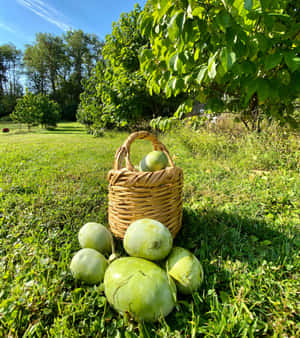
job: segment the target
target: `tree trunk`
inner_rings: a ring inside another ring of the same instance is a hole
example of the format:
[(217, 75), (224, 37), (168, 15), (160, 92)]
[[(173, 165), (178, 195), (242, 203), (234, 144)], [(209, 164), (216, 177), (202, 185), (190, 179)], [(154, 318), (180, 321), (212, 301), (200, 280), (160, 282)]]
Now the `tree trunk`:
[(55, 81), (54, 77), (51, 77), (51, 82), (52, 90), (55, 97), (56, 91)]
[(260, 133), (261, 131), (261, 118), (258, 118), (257, 127), (257, 132)]
[(252, 132), (260, 130), (260, 126), (259, 119), (260, 121), (259, 115), (258, 102), (257, 93), (255, 93), (252, 97), (250, 105), (250, 112), (252, 119)]
[(241, 119), (241, 120), (248, 131), (250, 131), (249, 125), (248, 125), (247, 121), (242, 118)]

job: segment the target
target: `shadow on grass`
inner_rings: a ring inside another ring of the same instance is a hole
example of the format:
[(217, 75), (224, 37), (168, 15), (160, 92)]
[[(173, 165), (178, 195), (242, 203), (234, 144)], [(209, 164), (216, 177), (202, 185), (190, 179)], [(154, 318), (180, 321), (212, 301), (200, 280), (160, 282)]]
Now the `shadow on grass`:
[(77, 134), (75, 135), (81, 134), (85, 134), (86, 132), (84, 127), (72, 126), (62, 126), (64, 127), (59, 127), (51, 129), (47, 129), (42, 132), (44, 134)]
[(64, 126), (62, 127), (53, 128), (45, 129), (39, 129), (33, 128), (29, 129), (25, 128), (21, 128), (17, 129), (17, 128), (11, 130), (11, 132), (7, 133), (2, 133), (0, 134), (6, 136), (10, 136), (12, 137), (16, 135), (24, 135), (37, 134), (58, 135), (81, 135), (86, 134), (86, 131), (84, 127), (68, 126)]
[[(185, 208), (183, 216), (183, 225), (174, 242), (174, 246), (181, 246), (193, 252), (203, 264), (204, 272), (204, 281), (200, 289), (191, 296), (178, 295), (179, 311), (174, 311), (167, 317), (167, 322), (172, 331), (181, 329), (191, 323), (193, 312), (202, 314), (199, 324), (206, 325), (210, 317), (210, 310), (215, 307), (211, 304), (217, 299), (219, 303), (230, 305), (229, 299), (235, 278), (234, 274), (253, 272), (265, 262), (269, 262), (274, 265), (286, 264), (297, 248), (296, 243), (284, 233), (271, 228), (268, 224), (259, 219), (243, 217), (239, 215), (213, 209), (203, 211)], [(231, 261), (231, 267), (227, 268), (227, 261)]]
[(281, 264), (283, 259), (288, 255), (293, 246), (293, 240), (284, 233), (271, 228), (266, 222), (253, 218), (243, 217), (239, 215), (213, 209), (204, 211), (185, 208), (183, 215), (183, 226), (175, 241), (175, 245), (183, 246), (194, 252), (201, 259), (212, 259), (216, 258), (246, 261), (251, 265), (255, 265), (263, 260), (276, 262), (277, 264)]

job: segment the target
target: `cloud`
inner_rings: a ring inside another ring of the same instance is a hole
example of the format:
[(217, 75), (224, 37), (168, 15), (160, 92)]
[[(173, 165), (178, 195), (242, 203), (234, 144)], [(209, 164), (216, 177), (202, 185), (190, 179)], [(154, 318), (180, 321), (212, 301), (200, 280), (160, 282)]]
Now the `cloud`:
[(2, 29), (14, 34), (17, 34), (18, 33), (14, 28), (7, 24), (3, 23), (0, 22), (0, 29)]
[(66, 19), (65, 16), (53, 7), (45, 2), (41, 0), (17, 0), (17, 2), (37, 15), (41, 17), (45, 20), (55, 25), (61, 29), (61, 30), (66, 31), (71, 29), (73, 28), (69, 25), (65, 23)]
[(36, 37), (25, 34), (24, 31), (19, 30), (17, 27), (10, 24), (5, 23), (1, 18), (0, 26), (0, 30), (4, 30), (12, 34), (16, 37), (14, 40), (19, 41), (22, 39), (26, 41), (34, 41)]

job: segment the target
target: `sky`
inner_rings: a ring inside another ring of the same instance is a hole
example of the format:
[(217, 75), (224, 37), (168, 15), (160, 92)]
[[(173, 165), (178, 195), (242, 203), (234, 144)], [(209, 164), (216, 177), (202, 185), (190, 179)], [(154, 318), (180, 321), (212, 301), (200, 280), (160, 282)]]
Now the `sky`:
[(72, 29), (81, 29), (86, 33), (94, 33), (98, 36), (100, 40), (104, 40), (106, 35), (111, 33), (112, 29), (112, 22), (118, 21), (121, 13), (131, 11), (137, 2), (143, 8), (147, 0), (0, 0), (0, 45), (8, 43), (12, 43), (19, 49), (24, 50), (26, 44), (33, 44), (35, 41), (35, 36), (39, 32), (62, 36), (65, 31)]

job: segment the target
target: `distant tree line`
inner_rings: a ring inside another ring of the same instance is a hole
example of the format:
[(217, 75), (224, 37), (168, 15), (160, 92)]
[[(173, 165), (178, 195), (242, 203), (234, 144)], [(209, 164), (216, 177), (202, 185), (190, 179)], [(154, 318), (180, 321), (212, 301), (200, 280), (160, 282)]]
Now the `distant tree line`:
[(82, 84), (83, 80), (88, 79), (92, 73), (92, 71), (98, 61), (102, 59), (101, 52), (103, 44), (95, 34), (89, 34), (85, 33), (81, 30), (67, 31), (63, 36), (57, 36), (47, 33), (41, 33), (37, 34), (35, 43), (31, 45), (26, 45), (24, 53), (19, 50), (12, 44), (7, 44), (0, 46), (0, 117), (11, 114), (16, 104), (17, 98), (21, 98), (24, 93), (23, 83), (27, 87), (30, 92), (34, 94), (46, 95), (58, 104), (61, 113), (60, 116), (62, 120), (75, 120), (77, 108), (80, 101), (80, 95), (83, 90)]
[(11, 44), (5, 44), (0, 46), (0, 117), (7, 115), (12, 112), (14, 108), (16, 103), (16, 99), (22, 95), (23, 91), (22, 85), (20, 83), (21, 68), (22, 58), (22, 54), (20, 50), (17, 50), (15, 46)]

